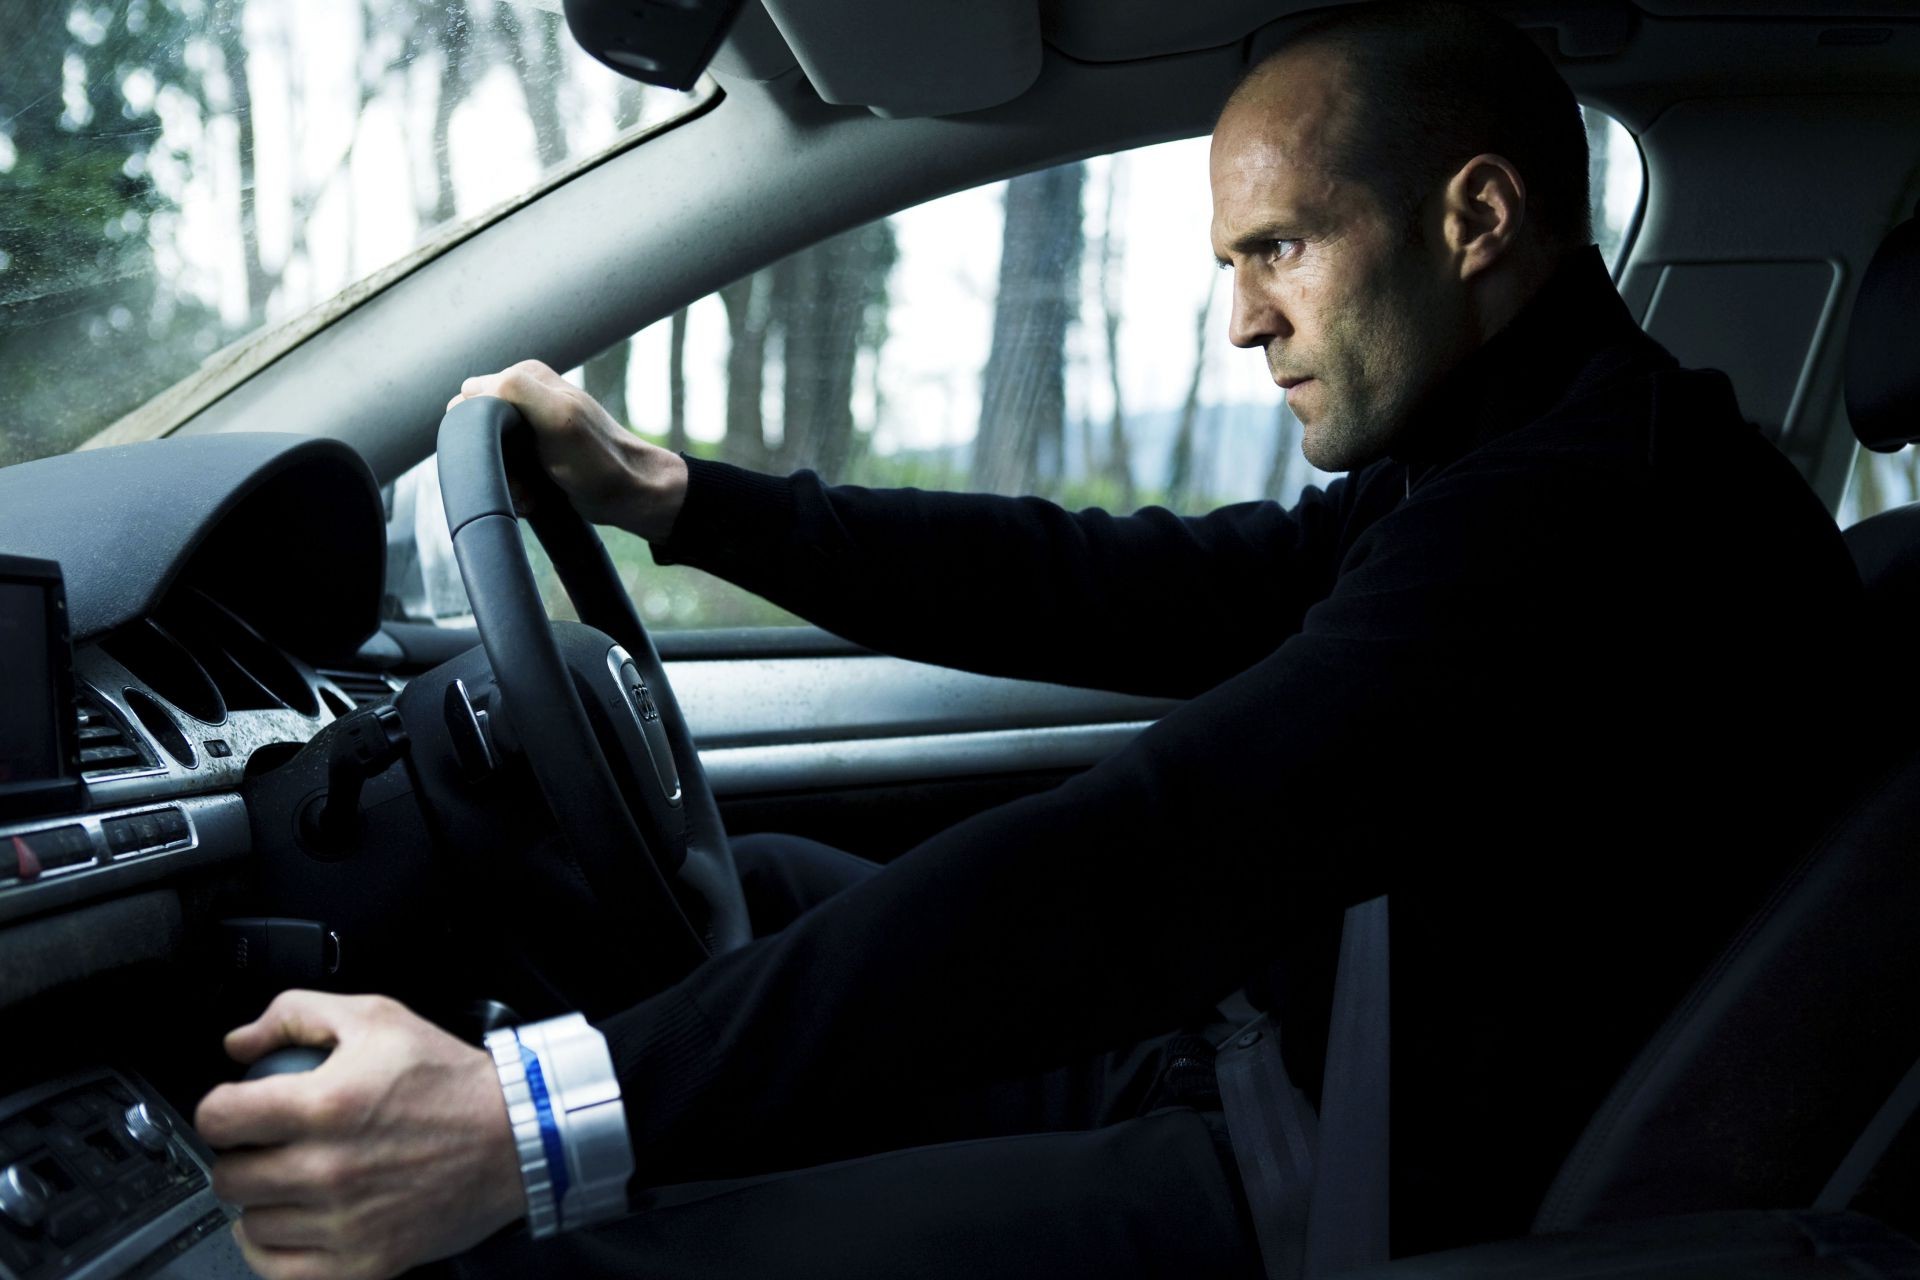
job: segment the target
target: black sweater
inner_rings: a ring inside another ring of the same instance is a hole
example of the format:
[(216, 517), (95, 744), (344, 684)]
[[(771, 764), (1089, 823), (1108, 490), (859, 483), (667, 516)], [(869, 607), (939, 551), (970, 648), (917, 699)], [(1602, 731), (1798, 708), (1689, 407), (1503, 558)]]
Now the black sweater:
[(1404, 434), (1400, 452), (1304, 495), (1292, 510), (1255, 501), (1205, 515), (1072, 513), (1040, 500), (827, 486), (807, 471), (783, 480), (693, 460), (686, 505), (658, 560), (699, 565), (876, 650), (976, 671), (1190, 699), (1110, 759), (1052, 791), (983, 813), (939, 834), (780, 934), (715, 960), (671, 989), (604, 1022), (621, 1076), (642, 1186), (811, 1164), (861, 1151), (955, 1136), (940, 1100), (1178, 1026), (1251, 977), (1270, 973), (1298, 1080), (1317, 1092), (1331, 949), (1342, 904), (1393, 892), (1395, 1253), (1523, 1232), (1560, 1159), (1625, 1063), (1796, 853), (1836, 781), (1837, 713), (1816, 703), (1811, 680), (1852, 642), (1861, 590), (1831, 518), (1786, 461), (1740, 415), (1724, 376), (1683, 371), (1636, 327), (1589, 248), (1444, 384)]

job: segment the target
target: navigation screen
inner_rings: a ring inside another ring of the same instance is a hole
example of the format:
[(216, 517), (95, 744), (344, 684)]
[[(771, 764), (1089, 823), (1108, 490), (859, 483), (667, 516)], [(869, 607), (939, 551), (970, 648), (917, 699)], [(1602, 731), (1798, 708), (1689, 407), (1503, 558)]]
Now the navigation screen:
[(49, 650), (48, 592), (43, 585), (0, 582), (0, 672), (5, 672), (5, 705), (0, 717), (0, 786), (61, 776), (63, 771), (55, 715), (55, 700)]
[(72, 779), (69, 744), (75, 731), (72, 721), (70, 650), (65, 642), (64, 616), (56, 609), (61, 596), (61, 581), (56, 564), (0, 556), (0, 796), (21, 800)]

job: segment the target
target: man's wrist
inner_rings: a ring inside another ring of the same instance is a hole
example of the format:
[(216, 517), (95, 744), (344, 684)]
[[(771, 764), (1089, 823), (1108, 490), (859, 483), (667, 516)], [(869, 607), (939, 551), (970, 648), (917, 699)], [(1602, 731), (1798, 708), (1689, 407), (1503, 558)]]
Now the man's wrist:
[(636, 441), (638, 450), (633, 459), (634, 494), (626, 515), (620, 522), (628, 531), (650, 541), (661, 541), (669, 536), (685, 501), (689, 480), (688, 464), (680, 454)]
[(528, 1207), (528, 1228), (537, 1239), (615, 1217), (626, 1208), (626, 1187), (634, 1166), (618, 1084), (604, 1037), (577, 1013), (488, 1034), (486, 1040), (505, 1098)]

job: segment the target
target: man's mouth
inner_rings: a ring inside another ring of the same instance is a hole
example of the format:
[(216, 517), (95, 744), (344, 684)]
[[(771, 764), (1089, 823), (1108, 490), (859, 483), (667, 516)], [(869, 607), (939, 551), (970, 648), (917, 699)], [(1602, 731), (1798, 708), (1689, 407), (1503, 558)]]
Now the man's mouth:
[(1283, 391), (1289, 391), (1305, 382), (1310, 381), (1310, 377), (1303, 376), (1299, 377), (1276, 378), (1276, 383)]

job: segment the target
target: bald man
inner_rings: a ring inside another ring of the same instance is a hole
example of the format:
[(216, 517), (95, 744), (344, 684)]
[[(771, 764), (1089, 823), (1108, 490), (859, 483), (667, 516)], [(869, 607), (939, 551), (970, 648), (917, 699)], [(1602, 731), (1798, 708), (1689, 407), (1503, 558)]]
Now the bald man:
[[(660, 562), (698, 564), (871, 648), (974, 670), (1187, 699), (1120, 753), (1053, 791), (975, 816), (876, 870), (813, 848), (788, 851), (813, 872), (765, 937), (579, 1035), (616, 1086), (634, 1168), (622, 1220), (545, 1240), (509, 1233), (464, 1264), (505, 1273), (897, 1276), (1251, 1274), (1262, 1269), (1212, 1071), (1217, 1000), (1241, 987), (1278, 1017), (1293, 1078), (1318, 1097), (1333, 939), (1344, 907), (1388, 891), (1393, 905), (1393, 1205), (1396, 1254), (1523, 1232), (1558, 1163), (1622, 1067), (1806, 838), (1827, 779), (1784, 789), (1769, 771), (1826, 721), (1813, 688), (1793, 681), (1846, 651), (1860, 591), (1833, 523), (1790, 466), (1743, 420), (1723, 376), (1683, 371), (1632, 323), (1589, 236), (1585, 138), (1575, 99), (1531, 41), (1468, 8), (1392, 5), (1335, 14), (1253, 69), (1221, 114), (1212, 144), (1213, 250), (1234, 281), (1230, 340), (1261, 350), (1300, 421), (1308, 460), (1345, 476), (1290, 509), (1254, 502), (1203, 515), (1070, 513), (1040, 501), (831, 487), (812, 474), (765, 477), (649, 447), (545, 366), (522, 364), (461, 389), (514, 401), (537, 427), (543, 461), (588, 515), (650, 537)], [(517, 1063), (461, 1044), (390, 1001), (291, 992), (229, 1042), (243, 1061), (289, 1040), (338, 1046), (313, 1075), (216, 1088), (199, 1110), (221, 1194), (246, 1206), (240, 1238), (263, 1276), (382, 1275), (464, 1249), (519, 1219), (545, 1191), (524, 1177), (500, 1091)]]

